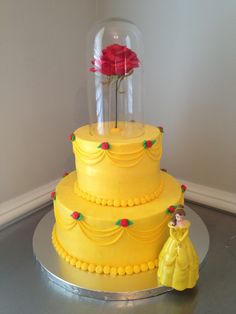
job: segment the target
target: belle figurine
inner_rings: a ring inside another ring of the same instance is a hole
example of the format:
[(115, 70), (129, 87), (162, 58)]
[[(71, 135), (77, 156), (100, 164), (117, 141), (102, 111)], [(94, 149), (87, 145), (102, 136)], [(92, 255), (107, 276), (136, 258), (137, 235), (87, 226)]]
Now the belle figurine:
[(189, 233), (190, 222), (185, 219), (185, 212), (182, 208), (176, 210), (172, 220), (168, 225), (170, 229), (170, 235), (163, 247), (159, 257), (158, 274), (157, 272), (158, 280), (158, 285), (162, 285), (174, 288), (175, 289), (181, 291), (188, 288), (193, 288), (196, 284), (199, 277), (199, 263), (197, 254), (190, 239), (188, 235)]

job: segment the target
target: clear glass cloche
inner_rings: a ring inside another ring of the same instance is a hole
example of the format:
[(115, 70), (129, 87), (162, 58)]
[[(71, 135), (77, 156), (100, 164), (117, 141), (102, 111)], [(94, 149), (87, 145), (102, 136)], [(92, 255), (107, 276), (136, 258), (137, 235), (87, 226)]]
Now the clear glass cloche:
[(93, 135), (109, 136), (123, 138), (127, 138), (139, 136), (143, 133), (143, 109), (142, 98), (143, 88), (142, 83), (143, 61), (143, 54), (141, 33), (134, 23), (122, 19), (114, 18), (99, 23), (90, 31), (88, 39), (88, 99), (90, 123), (90, 133)]

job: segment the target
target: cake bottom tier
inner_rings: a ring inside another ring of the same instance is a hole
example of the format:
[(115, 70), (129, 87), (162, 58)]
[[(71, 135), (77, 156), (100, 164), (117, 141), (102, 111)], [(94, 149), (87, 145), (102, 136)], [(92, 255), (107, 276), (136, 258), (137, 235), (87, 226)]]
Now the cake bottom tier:
[(54, 202), (54, 212), (56, 221), (52, 235), (52, 242), (58, 254), (73, 266), (83, 270), (100, 274), (123, 275), (137, 273), (155, 268), (158, 263), (158, 256), (168, 236), (168, 223), (170, 219), (170, 215), (165, 212), (168, 207), (183, 204), (183, 194), (180, 184), (171, 176), (164, 172), (161, 173), (164, 185), (163, 190), (159, 198), (142, 205), (122, 208), (104, 206), (95, 204), (87, 201), (81, 198), (74, 192), (74, 188), (76, 181), (76, 173), (72, 172), (61, 180), (56, 189), (56, 196)]

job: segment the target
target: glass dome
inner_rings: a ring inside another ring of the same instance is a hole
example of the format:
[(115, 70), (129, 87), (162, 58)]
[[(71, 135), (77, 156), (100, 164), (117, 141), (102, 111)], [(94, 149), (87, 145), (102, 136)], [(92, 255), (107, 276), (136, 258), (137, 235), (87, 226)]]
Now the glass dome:
[(140, 31), (133, 23), (123, 19), (113, 18), (99, 23), (91, 30), (88, 40), (88, 99), (90, 123), (90, 133), (93, 135), (120, 137), (126, 138), (140, 136), (143, 132), (142, 75), (143, 61), (142, 40)]

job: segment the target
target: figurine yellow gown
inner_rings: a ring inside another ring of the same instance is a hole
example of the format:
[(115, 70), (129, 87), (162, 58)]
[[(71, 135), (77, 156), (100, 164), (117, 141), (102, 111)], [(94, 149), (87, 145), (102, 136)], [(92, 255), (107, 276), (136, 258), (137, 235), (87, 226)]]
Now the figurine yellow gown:
[(175, 289), (181, 291), (187, 288), (193, 288), (196, 284), (199, 277), (199, 263), (197, 254), (193, 245), (188, 235), (189, 232), (190, 222), (186, 220), (183, 226), (175, 226), (170, 222), (168, 225), (170, 229), (170, 236), (164, 245), (162, 250), (159, 256), (158, 277), (158, 284), (174, 288)]

